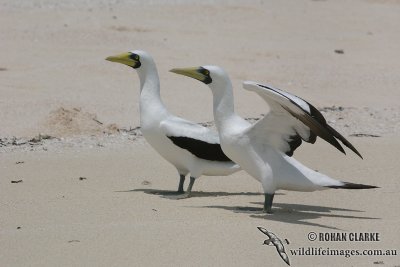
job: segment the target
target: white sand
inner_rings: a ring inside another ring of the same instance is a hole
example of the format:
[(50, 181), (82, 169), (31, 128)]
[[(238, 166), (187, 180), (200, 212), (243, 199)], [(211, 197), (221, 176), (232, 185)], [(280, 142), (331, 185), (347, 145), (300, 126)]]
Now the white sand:
[[(273, 247), (261, 245), (266, 238), (255, 227), (261, 226), (290, 241), (285, 250), (311, 246), (335, 249), (400, 249), (399, 172), (398, 162), (400, 119), (399, 42), (400, 2), (395, 0), (337, 1), (201, 1), (152, 2), (147, 4), (124, 1), (64, 1), (10, 1), (0, 1), (0, 170), (0, 266), (285, 266)], [(168, 72), (170, 68), (214, 64), (222, 66), (229, 72), (234, 83), (237, 112), (246, 117), (257, 117), (266, 112), (265, 103), (255, 95), (241, 89), (241, 81), (247, 79), (268, 83), (301, 96), (323, 110), (329, 122), (350, 140), (364, 156), (364, 161), (349, 152), (347, 157), (320, 140), (315, 146), (305, 145), (294, 154), (300, 161), (333, 177), (347, 181), (378, 185), (381, 189), (362, 191), (329, 190), (311, 193), (283, 192), (276, 196), (273, 216), (261, 214), (263, 197), (259, 183), (243, 172), (227, 177), (202, 177), (195, 183), (193, 198), (178, 201), (147, 193), (151, 189), (176, 190), (178, 178), (174, 168), (153, 151), (137, 131), (126, 131), (139, 125), (138, 102), (138, 78), (131, 69), (105, 61), (104, 57), (135, 49), (148, 50), (158, 63), (164, 102), (173, 113), (198, 122), (212, 121), (211, 93), (203, 84)], [(399, 266), (399, 256), (295, 256), (288, 254), (293, 266)], [(306, 236), (310, 232), (379, 232), (380, 242), (309, 242)], [(59, 138), (32, 141), (39, 133)], [(351, 137), (352, 134), (378, 135), (380, 137)]]

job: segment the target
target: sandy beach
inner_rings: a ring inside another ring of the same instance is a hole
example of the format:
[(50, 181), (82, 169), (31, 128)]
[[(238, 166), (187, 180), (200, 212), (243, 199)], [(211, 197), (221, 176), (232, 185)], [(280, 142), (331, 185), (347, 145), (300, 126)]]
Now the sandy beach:
[[(98, 0), (82, 1), (6, 1), (0, 1), (0, 251), (0, 266), (287, 266), (273, 246), (262, 245), (267, 238), (256, 227), (264, 227), (279, 237), (293, 266), (400, 266), (399, 164), (397, 153), (400, 149), (400, 60), (399, 42), (400, 2), (396, 0), (372, 0), (338, 1), (327, 0), (273, 1), (107, 1)], [(212, 96), (205, 84), (168, 72), (171, 68), (206, 65), (221, 65), (230, 75), (234, 88), (236, 110), (243, 117), (256, 120), (268, 111), (264, 101), (241, 87), (243, 79), (268, 83), (302, 97), (317, 107), (331, 125), (351, 141), (363, 156), (363, 161), (348, 150), (346, 156), (319, 138), (315, 145), (303, 144), (293, 155), (301, 162), (336, 179), (379, 186), (372, 190), (328, 190), (310, 193), (279, 191), (274, 199), (274, 215), (262, 214), (263, 192), (259, 183), (243, 171), (224, 177), (202, 177), (195, 183), (193, 197), (181, 200), (169, 199), (165, 193), (177, 188), (178, 178), (175, 168), (154, 151), (141, 135), (139, 117), (139, 79), (132, 69), (105, 61), (105, 57), (137, 49), (146, 50), (154, 56), (160, 76), (162, 98), (171, 113), (199, 123), (212, 122)], [(347, 240), (332, 240), (340, 236)]]

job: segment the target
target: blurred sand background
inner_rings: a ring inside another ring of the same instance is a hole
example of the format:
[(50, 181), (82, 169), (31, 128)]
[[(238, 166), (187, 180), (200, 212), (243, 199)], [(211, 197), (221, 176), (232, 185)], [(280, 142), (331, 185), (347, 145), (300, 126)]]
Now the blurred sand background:
[[(265, 237), (255, 227), (261, 226), (290, 241), (285, 250), (309, 246), (348, 249), (400, 249), (399, 183), (400, 117), (400, 0), (365, 0), (343, 1), (324, 0), (226, 1), (110, 1), (94, 0), (80, 1), (0, 0), (0, 266), (285, 266), (273, 247), (261, 246)], [(332, 190), (312, 193), (280, 192), (275, 199), (275, 215), (268, 216), (261, 213), (263, 197), (260, 184), (243, 172), (227, 177), (202, 177), (194, 185), (194, 198), (176, 201), (147, 193), (152, 189), (174, 190), (178, 183), (175, 169), (158, 155), (140, 135), (138, 107), (139, 80), (135, 72), (126, 67), (105, 61), (104, 57), (136, 49), (146, 50), (154, 56), (160, 74), (162, 98), (171, 112), (200, 123), (212, 121), (211, 93), (203, 84), (168, 72), (170, 68), (212, 64), (224, 67), (233, 80), (237, 113), (245, 117), (257, 118), (268, 110), (262, 100), (241, 88), (242, 80), (265, 82), (303, 97), (321, 110), (331, 124), (348, 138), (364, 156), (364, 161), (349, 152), (346, 157), (320, 140), (313, 146), (306, 144), (296, 151), (295, 157), (307, 165), (338, 179), (380, 186), (378, 190), (360, 191)], [(400, 266), (400, 256), (289, 256), (292, 266)], [(380, 242), (309, 242), (306, 236), (310, 232), (380, 232)]]

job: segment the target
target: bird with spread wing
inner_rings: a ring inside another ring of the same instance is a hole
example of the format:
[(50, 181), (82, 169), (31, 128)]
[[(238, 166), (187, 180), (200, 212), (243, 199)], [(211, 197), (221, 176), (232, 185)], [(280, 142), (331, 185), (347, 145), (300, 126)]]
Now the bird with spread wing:
[(314, 143), (318, 136), (334, 146), (343, 153), (345, 152), (339, 141), (359, 156), (361, 155), (350, 142), (328, 124), (323, 116), (314, 106), (302, 99), (287, 92), (259, 83), (247, 81), (243, 83), (244, 88), (257, 94), (266, 101), (270, 109), (264, 117), (253, 125), (235, 113), (233, 91), (231, 82), (225, 71), (217, 66), (200, 66), (202, 67), (172, 69), (171, 72), (187, 76), (201, 81), (209, 86), (213, 95), (213, 106), (214, 118), (219, 135), (222, 149), (228, 157), (240, 165), (240, 167), (257, 180), (261, 182), (265, 195), (264, 212), (272, 213), (272, 204), (276, 190), (310, 191), (321, 190), (330, 188), (355, 189), (364, 189), (377, 188), (374, 186), (340, 181), (308, 168), (292, 157), (294, 151), (301, 145), (302, 141)]

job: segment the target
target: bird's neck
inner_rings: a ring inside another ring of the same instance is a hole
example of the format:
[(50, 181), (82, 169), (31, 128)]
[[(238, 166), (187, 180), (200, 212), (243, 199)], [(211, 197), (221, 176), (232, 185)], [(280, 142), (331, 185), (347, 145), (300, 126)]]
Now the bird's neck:
[(160, 120), (164, 118), (168, 114), (166, 109), (161, 99), (160, 94), (160, 85), (158, 73), (155, 64), (150, 64), (144, 69), (139, 69), (138, 73), (140, 80), (140, 111), (141, 123), (142, 127), (146, 125), (146, 123), (150, 123), (156, 120)]
[(234, 100), (232, 86), (230, 81), (225, 81), (220, 84), (212, 84), (209, 86), (214, 86), (219, 89), (212, 88), (213, 96), (213, 111), (214, 115), (215, 123), (219, 131), (222, 131), (224, 126), (228, 121), (236, 116), (234, 109)]

